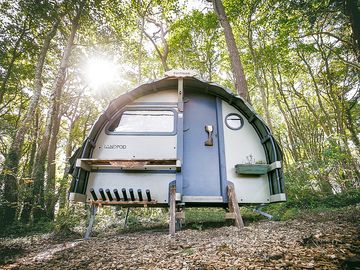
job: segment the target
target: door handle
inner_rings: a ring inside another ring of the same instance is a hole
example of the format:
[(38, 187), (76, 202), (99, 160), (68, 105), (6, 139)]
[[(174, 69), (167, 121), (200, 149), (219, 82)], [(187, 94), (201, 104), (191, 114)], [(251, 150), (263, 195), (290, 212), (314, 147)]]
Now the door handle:
[(205, 142), (205, 146), (213, 146), (213, 132), (214, 130), (213, 125), (206, 125), (205, 128), (205, 130), (208, 134), (208, 138)]

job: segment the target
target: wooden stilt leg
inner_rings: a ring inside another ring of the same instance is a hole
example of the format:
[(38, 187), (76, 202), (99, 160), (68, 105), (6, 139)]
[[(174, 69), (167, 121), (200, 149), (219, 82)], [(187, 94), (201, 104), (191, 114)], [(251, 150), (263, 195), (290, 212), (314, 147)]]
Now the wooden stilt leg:
[(94, 224), (97, 211), (98, 207), (99, 206), (93, 205), (91, 205), (90, 212), (91, 210), (89, 224), (86, 230), (86, 232), (84, 238), (86, 240), (88, 240), (91, 234), (92, 230)]
[(236, 196), (235, 192), (234, 185), (233, 183), (229, 183), (227, 189), (228, 187), (228, 200), (230, 213), (234, 213), (235, 222), (235, 226), (240, 229), (244, 228), (244, 225), (240, 211), (240, 210)]
[(175, 214), (176, 220), (176, 230), (181, 230), (183, 223), (185, 220), (185, 214), (184, 209), (183, 209), (177, 205), (177, 209), (178, 208)]
[(169, 223), (169, 234), (174, 235), (175, 235), (176, 225), (176, 186), (172, 185), (174, 186), (170, 186), (170, 203), (169, 216), (170, 214)]
[(127, 208), (126, 214), (124, 222), (124, 229), (126, 229), (128, 225), (128, 218), (130, 210), (130, 206), (129, 208)]

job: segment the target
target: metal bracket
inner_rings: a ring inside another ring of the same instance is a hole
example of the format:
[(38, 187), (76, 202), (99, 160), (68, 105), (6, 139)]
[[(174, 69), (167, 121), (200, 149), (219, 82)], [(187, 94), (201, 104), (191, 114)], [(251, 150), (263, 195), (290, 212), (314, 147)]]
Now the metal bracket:
[(86, 232), (84, 238), (86, 240), (88, 240), (91, 234), (92, 230), (95, 220), (96, 215), (98, 208), (99, 207), (95, 205), (91, 205), (90, 212), (90, 217), (89, 224), (86, 230)]
[(255, 208), (254, 207), (253, 212), (255, 212), (269, 219), (270, 220), (274, 217), (268, 213), (264, 212), (260, 210), (262, 207), (261, 205), (259, 208)]
[(178, 78), (178, 110), (181, 112), (183, 112), (184, 108), (183, 101), (183, 93), (184, 91), (183, 86), (183, 82), (184, 82), (183, 78)]
[(205, 128), (205, 130), (208, 134), (208, 138), (205, 142), (205, 146), (213, 146), (213, 137), (214, 127), (211, 125), (206, 125)]

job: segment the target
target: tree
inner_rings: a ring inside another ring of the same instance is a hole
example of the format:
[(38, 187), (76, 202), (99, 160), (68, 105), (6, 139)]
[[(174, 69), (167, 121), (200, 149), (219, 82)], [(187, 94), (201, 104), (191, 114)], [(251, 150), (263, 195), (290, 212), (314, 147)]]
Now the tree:
[(220, 23), (224, 30), (224, 33), (230, 59), (233, 74), (235, 78), (235, 88), (240, 96), (246, 100), (250, 102), (250, 98), (248, 92), (248, 88), (246, 79), (243, 67), (235, 40), (230, 23), (225, 12), (225, 10), (221, 0), (212, 0), (214, 10), (220, 22)]
[(61, 94), (66, 80), (66, 73), (68, 66), (70, 57), (74, 44), (74, 40), (78, 29), (80, 25), (80, 21), (83, 10), (85, 6), (85, 1), (81, 1), (75, 8), (76, 12), (74, 17), (71, 21), (71, 30), (67, 42), (55, 80), (53, 84), (51, 100), (51, 107), (48, 112), (44, 134), (38, 149), (35, 159), (34, 168), (32, 176), (34, 181), (33, 194), (33, 214), (35, 222), (44, 216), (45, 205), (44, 192), (44, 183), (46, 158), (48, 151), (51, 134), (53, 128), (59, 128), (54, 126), (55, 119), (59, 118), (59, 111)]
[[(6, 202), (2, 220), (7, 220), (8, 224), (14, 221), (16, 212), (18, 196), (17, 177), (19, 164), (22, 153), (22, 147), (24, 142), (25, 136), (28, 132), (30, 128), (34, 114), (40, 98), (42, 89), (42, 78), (45, 59), (50, 46), (51, 41), (55, 35), (59, 24), (59, 18), (56, 18), (51, 28), (46, 35), (43, 42), (36, 66), (34, 84), (34, 92), (32, 96), (25, 116), (22, 120), (22, 123), (17, 130), (5, 159), (4, 166), (1, 177), (4, 182), (3, 196)], [(13, 66), (13, 60), (9, 65), (9, 66)]]

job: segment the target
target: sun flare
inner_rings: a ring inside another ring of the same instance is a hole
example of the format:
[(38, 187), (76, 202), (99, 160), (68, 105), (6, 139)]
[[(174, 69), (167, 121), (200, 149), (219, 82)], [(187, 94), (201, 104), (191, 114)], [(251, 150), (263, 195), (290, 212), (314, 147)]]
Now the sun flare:
[(85, 75), (87, 82), (89, 86), (95, 88), (99, 88), (105, 85), (115, 82), (117, 76), (118, 70), (118, 66), (113, 62), (106, 59), (98, 58), (92, 58), (87, 61), (85, 69)]

